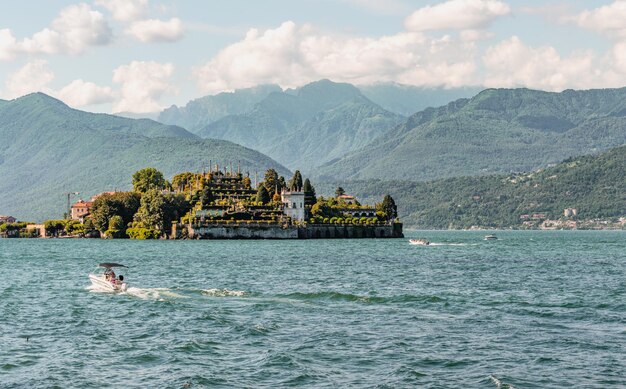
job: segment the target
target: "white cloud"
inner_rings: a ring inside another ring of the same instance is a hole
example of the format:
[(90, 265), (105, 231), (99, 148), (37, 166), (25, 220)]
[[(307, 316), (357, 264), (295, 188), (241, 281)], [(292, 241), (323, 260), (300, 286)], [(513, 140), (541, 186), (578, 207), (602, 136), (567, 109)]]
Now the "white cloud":
[(126, 22), (138, 19), (143, 16), (148, 5), (148, 0), (96, 0), (94, 3), (105, 8), (112, 14), (114, 19), (119, 21)]
[(331, 35), (319, 33), (309, 26), (298, 26), (292, 22), (286, 22), (277, 28), (264, 31), (250, 29), (243, 40), (226, 47), (210, 61), (194, 70), (194, 75), (202, 91), (212, 93), (257, 85), (263, 83), (277, 83), (284, 87), (292, 87), (323, 78), (359, 84), (387, 81), (394, 81), (416, 85), (435, 86), (439, 85), (452, 86), (465, 85), (472, 82), (475, 49), (474, 45), (457, 41), (447, 36), (441, 39), (432, 39), (420, 33), (410, 32), (376, 38), (365, 38)]
[(443, 3), (430, 6), (426, 6), (417, 10), (405, 20), (405, 25), (408, 30), (413, 31), (421, 31), (451, 29), (482, 29), (486, 27), (494, 20), (499, 17), (509, 14), (511, 10), (507, 4), (498, 0), (450, 0)]
[(114, 93), (110, 87), (101, 87), (91, 82), (87, 82), (81, 79), (77, 79), (72, 82), (57, 92), (52, 94), (57, 97), (69, 105), (76, 108), (93, 105), (108, 103), (112, 102), (114, 98)]
[(118, 67), (114, 71), (113, 82), (121, 84), (121, 99), (114, 104), (113, 109), (114, 112), (125, 112), (142, 113), (155, 112), (162, 109), (159, 100), (162, 95), (167, 92), (173, 91), (173, 87), (169, 83), (170, 78), (174, 70), (174, 66), (169, 63), (164, 64), (153, 62), (134, 61), (129, 64)]
[(495, 34), (489, 31), (483, 30), (477, 30), (469, 29), (460, 31), (459, 36), (461, 40), (469, 42), (475, 41), (486, 40), (493, 38)]
[(17, 43), (15, 38), (12, 33), (9, 29), (0, 29), (0, 61), (6, 61), (14, 59), (16, 55)]
[(125, 31), (127, 34), (144, 43), (155, 42), (173, 42), (183, 38), (183, 26), (181, 20), (177, 18), (173, 18), (168, 21), (164, 21), (153, 19), (144, 20), (133, 22)]
[(341, 0), (344, 2), (352, 5), (375, 13), (390, 14), (397, 14), (404, 13), (408, 10), (408, 6), (399, 0), (388, 0), (384, 1), (376, 0)]
[(624, 42), (619, 42), (614, 45), (612, 52), (612, 58), (613, 64), (615, 68), (618, 72), (626, 74), (626, 41)]
[(44, 91), (49, 92), (47, 86), (54, 78), (54, 73), (49, 69), (47, 60), (36, 60), (27, 63), (15, 72), (9, 75), (5, 83), (5, 89), (3, 94), (6, 98), (13, 99), (30, 93)]
[(91, 82), (86, 82), (81, 79), (75, 80), (57, 92), (48, 86), (55, 78), (55, 74), (49, 67), (48, 61), (42, 60), (36, 60), (27, 63), (15, 72), (9, 75), (5, 83), (5, 88), (3, 93), (3, 97), (11, 99), (35, 92), (42, 92), (57, 98), (69, 105), (76, 108), (92, 105), (107, 103), (113, 101), (114, 93), (110, 87), (101, 87)]
[(0, 60), (10, 60), (23, 53), (34, 54), (56, 54), (60, 53), (73, 54), (81, 53), (88, 47), (94, 45), (104, 45), (110, 42), (113, 33), (101, 12), (94, 11), (86, 4), (79, 4), (70, 6), (62, 10), (49, 28), (44, 29), (21, 41), (16, 40), (10, 30), (0, 30)]
[(514, 36), (497, 44), (487, 50), (483, 57), (486, 74), (484, 85), (490, 87), (526, 87), (552, 91), (559, 91), (569, 88), (585, 88), (607, 86), (611, 83), (596, 62), (594, 54), (590, 52), (582, 52), (576, 53), (566, 58), (561, 57), (555, 48), (548, 46), (536, 48), (526, 46), (518, 37)]
[(626, 37), (626, 0), (617, 0), (610, 4), (602, 6), (591, 10), (586, 10), (582, 12), (574, 18), (575, 22), (581, 27), (593, 30), (613, 36)]

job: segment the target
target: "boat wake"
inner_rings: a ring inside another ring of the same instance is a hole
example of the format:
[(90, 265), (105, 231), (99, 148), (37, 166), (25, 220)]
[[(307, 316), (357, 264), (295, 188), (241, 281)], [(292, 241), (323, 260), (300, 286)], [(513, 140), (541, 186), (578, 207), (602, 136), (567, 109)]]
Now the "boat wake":
[(231, 290), (224, 288), (196, 289), (175, 289), (175, 291), (169, 288), (146, 288), (130, 287), (125, 291), (114, 291), (108, 288), (102, 287), (93, 284), (86, 287), (85, 289), (94, 293), (104, 293), (130, 296), (145, 300), (151, 300), (164, 301), (168, 299), (189, 298), (193, 298), (193, 295), (199, 295), (213, 297), (240, 297), (249, 296), (249, 293), (241, 290)]
[(144, 288), (130, 287), (125, 291), (121, 292), (102, 287), (92, 284), (85, 289), (93, 293), (104, 293), (130, 296), (145, 300), (160, 300), (162, 301), (168, 298), (188, 298), (186, 296), (176, 293), (167, 288)]
[(513, 386), (505, 383), (502, 383), (502, 381), (493, 375), (490, 375), (489, 377), (493, 384), (495, 384), (497, 389), (516, 389)]
[(147, 300), (158, 300), (162, 301), (168, 298), (186, 298), (188, 297), (174, 292), (167, 288), (144, 288), (130, 287), (127, 291), (120, 294), (125, 294), (142, 299)]
[(211, 289), (204, 289), (201, 291), (203, 295), (214, 297), (240, 297), (248, 295), (245, 291), (241, 291), (224, 289), (213, 288)]
[(430, 246), (476, 246), (479, 244), (475, 243), (430, 243)]

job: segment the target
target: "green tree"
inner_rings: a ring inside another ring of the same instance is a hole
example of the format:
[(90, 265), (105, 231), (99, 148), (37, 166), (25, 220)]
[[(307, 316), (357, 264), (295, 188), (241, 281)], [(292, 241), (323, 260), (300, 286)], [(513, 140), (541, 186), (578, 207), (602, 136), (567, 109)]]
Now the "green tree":
[(191, 185), (192, 185), (196, 177), (194, 173), (189, 172), (180, 173), (175, 175), (172, 179), (172, 188), (178, 192), (183, 192)]
[(125, 231), (125, 225), (122, 217), (118, 215), (115, 215), (110, 218), (108, 228), (105, 233), (106, 236), (112, 238), (122, 238), (126, 236)]
[(245, 189), (251, 189), (251, 180), (249, 176), (247, 176), (242, 179), (242, 182)]
[(212, 192), (210, 186), (206, 186), (202, 189), (200, 198), (201, 204), (202, 209), (207, 209), (208, 206), (215, 200)]
[(342, 187), (338, 187), (335, 191), (335, 193), (336, 197), (337, 197), (341, 196), (345, 194), (345, 190)]
[(172, 194), (168, 194), (164, 196), (165, 203), (164, 214), (164, 221), (163, 226), (165, 231), (169, 232), (171, 229), (172, 222), (180, 220), (182, 217), (190, 211), (192, 207), (192, 203), (186, 200), (185, 196), (181, 195)]
[(114, 215), (110, 220), (109, 225), (109, 229), (112, 230), (123, 230), (125, 227), (125, 225), (122, 217), (118, 215)]
[(397, 207), (392, 197), (388, 193), (384, 198), (382, 204), (377, 204), (376, 209), (384, 214), (387, 221), (394, 220), (397, 216)]
[(280, 194), (284, 188), (287, 188), (287, 185), (283, 176), (280, 176), (277, 185), (277, 192), (274, 194)]
[(257, 191), (256, 202), (260, 203), (265, 204), (269, 203), (270, 199), (270, 196), (265, 186), (264, 185), (260, 185)]
[(296, 170), (293, 177), (290, 180), (288, 184), (288, 188), (293, 191), (300, 190), (304, 189), (303, 188), (303, 181), (302, 176), (299, 170)]
[(266, 171), (264, 178), (263, 187), (264, 185), (266, 189), (270, 196), (271, 197), (276, 192), (276, 188), (278, 184), (279, 176), (278, 178), (278, 173), (272, 168), (271, 168)]
[(134, 218), (137, 221), (142, 223), (147, 228), (152, 228), (161, 231), (164, 229), (165, 217), (165, 206), (166, 204), (164, 196), (161, 192), (155, 189), (152, 189), (142, 195), (140, 206)]
[(131, 192), (115, 192), (117, 193), (103, 195), (97, 198), (94, 202), (91, 212), (91, 218), (95, 227), (103, 233), (108, 229), (110, 218), (116, 215), (121, 216), (125, 225), (131, 222), (140, 205), (141, 194)]
[(342, 216), (340, 212), (332, 206), (337, 202), (333, 199), (326, 200), (321, 196), (316, 203), (312, 206), (311, 210), (311, 214), (316, 217), (322, 217), (327, 218), (338, 217)]
[(135, 191), (141, 193), (145, 193), (152, 189), (159, 190), (163, 190), (166, 183), (162, 173), (154, 168), (145, 168), (138, 171), (133, 174), (132, 179), (133, 187)]
[(44, 222), (44, 227), (48, 236), (59, 236), (60, 233), (65, 230), (66, 224), (66, 220), (48, 220)]
[(303, 190), (305, 195), (305, 205), (308, 206), (312, 206), (317, 202), (316, 193), (314, 188), (311, 184), (309, 179), (307, 178), (304, 182), (303, 186)]

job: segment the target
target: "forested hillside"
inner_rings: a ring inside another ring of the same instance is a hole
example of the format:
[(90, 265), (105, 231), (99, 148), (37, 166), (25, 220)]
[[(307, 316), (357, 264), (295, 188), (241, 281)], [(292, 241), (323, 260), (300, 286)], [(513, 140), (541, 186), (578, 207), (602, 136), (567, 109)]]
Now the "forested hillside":
[(31, 94), (18, 99), (0, 104), (0, 205), (0, 214), (9, 214), (22, 219), (39, 220), (62, 216), (67, 207), (65, 192), (81, 192), (80, 197), (85, 198), (102, 191), (130, 188), (129, 176), (137, 170), (149, 166), (159, 169), (168, 177), (177, 171), (199, 171), (208, 166), (209, 160), (222, 163), (240, 163), (245, 169), (263, 171), (272, 166), (282, 174), (289, 174), (286, 168), (259, 152), (225, 141), (208, 139), (203, 140), (179, 127), (165, 125), (149, 120), (136, 120), (101, 114), (93, 114), (72, 109), (61, 102), (43, 94)]
[(409, 226), (420, 228), (469, 228), (473, 226), (490, 227), (520, 227), (523, 220), (519, 216), (541, 213), (547, 218), (560, 218), (566, 208), (577, 208), (579, 219), (614, 218), (626, 215), (626, 145), (598, 155), (571, 158), (553, 167), (528, 173), (453, 178), (428, 182), (368, 180), (317, 185), (317, 193), (330, 195), (339, 185), (365, 202), (374, 202), (386, 193), (390, 193), (398, 205), (401, 218)]

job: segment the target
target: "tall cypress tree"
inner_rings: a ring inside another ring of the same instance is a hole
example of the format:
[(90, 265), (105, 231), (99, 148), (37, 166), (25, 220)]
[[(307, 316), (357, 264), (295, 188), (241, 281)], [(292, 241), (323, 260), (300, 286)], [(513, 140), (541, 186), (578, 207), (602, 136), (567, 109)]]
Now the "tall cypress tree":
[(314, 188), (311, 184), (309, 179), (307, 178), (304, 182), (303, 186), (303, 190), (305, 195), (305, 205), (307, 206), (311, 206), (317, 202), (315, 189)]
[(394, 200), (393, 199), (388, 193), (384, 198), (382, 204), (380, 205), (380, 209), (386, 216), (388, 222), (397, 218), (397, 207)]
[(264, 185), (259, 185), (259, 187), (257, 193), (256, 201), (265, 204), (269, 203), (270, 199), (270, 197), (269, 193)]
[(294, 174), (294, 175), (289, 182), (288, 187), (291, 191), (302, 190), (303, 188), (303, 183), (302, 176), (299, 170), (296, 170)]
[(271, 196), (275, 193), (278, 182), (279, 179), (278, 174), (274, 169), (271, 168), (266, 171), (264, 178), (263, 187), (264, 185), (266, 189), (270, 196)]

